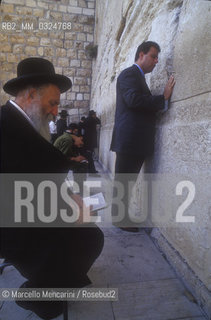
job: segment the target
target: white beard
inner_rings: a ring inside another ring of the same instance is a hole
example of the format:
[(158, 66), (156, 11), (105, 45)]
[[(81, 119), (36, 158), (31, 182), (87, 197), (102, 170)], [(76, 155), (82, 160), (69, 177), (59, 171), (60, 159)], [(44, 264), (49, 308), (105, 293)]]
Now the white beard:
[(48, 141), (50, 141), (51, 135), (50, 137), (49, 125), (49, 121), (50, 121), (52, 116), (50, 115), (44, 117), (41, 113), (40, 108), (37, 104), (33, 103), (35, 104), (31, 104), (30, 108), (29, 108), (25, 111), (33, 123), (36, 129), (40, 134), (43, 137)]

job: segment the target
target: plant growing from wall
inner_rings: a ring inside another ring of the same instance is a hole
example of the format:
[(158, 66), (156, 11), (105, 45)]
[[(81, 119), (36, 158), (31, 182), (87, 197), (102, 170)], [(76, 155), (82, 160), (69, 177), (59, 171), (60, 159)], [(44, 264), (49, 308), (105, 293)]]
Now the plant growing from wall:
[(86, 54), (91, 58), (93, 59), (97, 57), (98, 46), (93, 44), (94, 43), (91, 43), (85, 47)]

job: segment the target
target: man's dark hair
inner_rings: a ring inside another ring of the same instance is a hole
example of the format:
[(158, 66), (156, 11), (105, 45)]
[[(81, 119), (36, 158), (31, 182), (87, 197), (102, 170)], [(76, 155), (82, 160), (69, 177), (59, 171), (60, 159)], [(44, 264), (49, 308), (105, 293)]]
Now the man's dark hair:
[(144, 42), (140, 45), (138, 46), (135, 56), (135, 61), (137, 61), (139, 57), (140, 52), (144, 52), (142, 53), (147, 54), (149, 51), (151, 47), (153, 47), (157, 49), (159, 53), (161, 51), (160, 46), (155, 42), (151, 41), (147, 41), (145, 42)]
[(71, 123), (68, 125), (68, 129), (71, 130), (78, 129), (78, 124), (76, 123)]
[(97, 113), (93, 110), (90, 110), (88, 115), (89, 117), (95, 115)]

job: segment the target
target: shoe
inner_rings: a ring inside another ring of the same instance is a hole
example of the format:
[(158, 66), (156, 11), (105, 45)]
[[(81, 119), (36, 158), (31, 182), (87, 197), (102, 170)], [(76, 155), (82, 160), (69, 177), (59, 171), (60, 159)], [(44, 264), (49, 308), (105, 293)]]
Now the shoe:
[(55, 318), (63, 313), (63, 303), (59, 301), (60, 302), (54, 301), (21, 301), (17, 300), (15, 301), (18, 306), (24, 309), (29, 310), (33, 312), (41, 318), (45, 320), (49, 320)]
[(135, 232), (133, 233), (138, 232), (139, 232), (139, 228), (137, 227), (120, 227), (118, 228), (124, 231), (131, 232)]
[[(63, 313), (63, 302), (61, 301), (31, 301), (15, 300), (16, 304), (20, 307), (24, 309), (29, 310), (33, 312), (41, 318), (45, 320), (49, 320), (55, 318)], [(20, 287), (21, 288), (28, 288), (35, 287), (30, 285), (29, 281), (25, 281)]]

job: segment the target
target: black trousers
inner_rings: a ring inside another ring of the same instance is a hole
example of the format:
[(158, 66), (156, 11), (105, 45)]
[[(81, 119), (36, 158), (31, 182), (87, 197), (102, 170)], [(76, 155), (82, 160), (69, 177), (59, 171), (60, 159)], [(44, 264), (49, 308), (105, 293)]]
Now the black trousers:
[[(134, 155), (128, 154), (116, 153), (115, 174), (114, 181), (113, 198), (118, 198), (118, 191), (123, 190), (123, 195), (120, 200), (122, 205), (118, 205), (118, 200), (115, 204), (113, 200), (112, 207), (112, 213), (113, 225), (121, 227), (125, 227), (138, 226), (130, 220), (128, 212), (129, 202), (131, 189), (132, 191), (131, 185), (136, 182), (138, 175), (145, 160), (146, 156), (140, 155)], [(120, 221), (116, 222), (116, 218), (114, 218), (118, 216), (122, 216)], [(119, 190), (117, 189), (119, 185)]]

